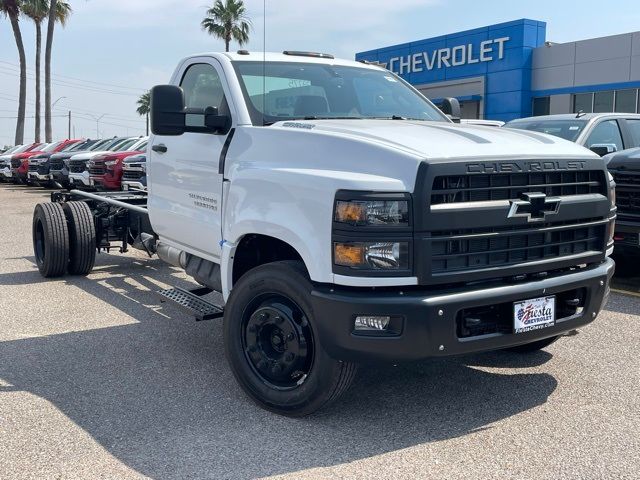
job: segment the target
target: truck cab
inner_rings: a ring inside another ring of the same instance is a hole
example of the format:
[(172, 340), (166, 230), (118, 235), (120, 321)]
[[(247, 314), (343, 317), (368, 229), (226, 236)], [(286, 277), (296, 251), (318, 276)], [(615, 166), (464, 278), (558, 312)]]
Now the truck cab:
[[(174, 289), (162, 295), (197, 312), (200, 319), (224, 316), (224, 344), (231, 369), (242, 388), (260, 406), (286, 416), (306, 415), (333, 402), (350, 385), (358, 364), (375, 361), (398, 362), (508, 348), (526, 355), (593, 321), (606, 303), (615, 263), (611, 260), (615, 222), (614, 187), (600, 156), (574, 143), (536, 132), (455, 124), (407, 82), (381, 67), (308, 52), (255, 53), (242, 52), (192, 55), (179, 63), (169, 83), (151, 89), (151, 129), (146, 168), (148, 193), (136, 191), (98, 195), (80, 192), (54, 196), (54, 206), (37, 209), (34, 215), (34, 248), (41, 273), (52, 276), (68, 271), (87, 273), (92, 265), (88, 256), (70, 253), (69, 264), (46, 262), (56, 247), (47, 243), (47, 221), (74, 230), (81, 209), (98, 227), (91, 236), (75, 231), (73, 238), (93, 238), (93, 246), (132, 245), (186, 271), (200, 286), (192, 291)], [(219, 291), (224, 301), (215, 305), (200, 296)]]

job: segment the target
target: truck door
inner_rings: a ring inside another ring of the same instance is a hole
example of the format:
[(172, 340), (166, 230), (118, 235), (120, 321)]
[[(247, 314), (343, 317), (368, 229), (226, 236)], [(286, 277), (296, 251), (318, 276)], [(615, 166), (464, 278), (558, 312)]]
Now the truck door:
[[(149, 210), (154, 229), (161, 239), (182, 246), (187, 250), (214, 261), (220, 257), (222, 194), (223, 177), (219, 172), (219, 160), (227, 135), (188, 132), (178, 136), (155, 136), (150, 151)], [(215, 59), (204, 57), (200, 59), (192, 59), (179, 73), (187, 108), (198, 108), (217, 107), (220, 113), (231, 114), (228, 86), (221, 67)]]

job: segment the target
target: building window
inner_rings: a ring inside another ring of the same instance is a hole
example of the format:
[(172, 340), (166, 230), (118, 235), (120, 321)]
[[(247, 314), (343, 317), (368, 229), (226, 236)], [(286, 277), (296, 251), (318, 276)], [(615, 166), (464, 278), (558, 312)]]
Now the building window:
[(637, 103), (636, 98), (637, 94), (637, 90), (633, 89), (629, 89), (625, 90), (617, 90), (615, 94), (615, 112), (632, 113), (636, 113), (636, 105)]
[(550, 111), (550, 96), (544, 97), (533, 98), (533, 116), (549, 115)]
[(598, 113), (608, 112), (612, 112), (614, 107), (614, 91), (602, 91), (600, 92), (595, 92), (594, 97), (594, 105), (593, 112)]
[(577, 113), (582, 111), (584, 113), (593, 113), (593, 93), (581, 93), (573, 95), (573, 113)]

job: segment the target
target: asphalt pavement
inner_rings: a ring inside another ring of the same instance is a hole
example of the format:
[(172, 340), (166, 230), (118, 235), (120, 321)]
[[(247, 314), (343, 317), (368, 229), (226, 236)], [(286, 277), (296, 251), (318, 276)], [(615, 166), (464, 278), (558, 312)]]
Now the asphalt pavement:
[(99, 255), (92, 275), (44, 281), (33, 262), (31, 221), (34, 204), (47, 199), (48, 193), (40, 189), (0, 184), (0, 479), (173, 478), (237, 479), (271, 477), (293, 479), (329, 478), (428, 479), (636, 479), (640, 477), (640, 278), (619, 279), (607, 308), (593, 324), (529, 357), (500, 352), (401, 365), (362, 367), (350, 391), (330, 409), (303, 419), (285, 419), (255, 407), (237, 386), (224, 358), (221, 321), (196, 322), (175, 306), (163, 302), (156, 291), (173, 285), (192, 286), (182, 272), (137, 252)]

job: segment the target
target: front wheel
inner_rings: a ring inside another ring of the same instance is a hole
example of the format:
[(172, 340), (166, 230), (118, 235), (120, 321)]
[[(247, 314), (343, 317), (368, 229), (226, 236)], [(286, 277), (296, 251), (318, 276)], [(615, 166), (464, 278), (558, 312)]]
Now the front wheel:
[(284, 261), (260, 266), (242, 276), (233, 289), (225, 309), (224, 324), (224, 339), (226, 353), (232, 372), (243, 389), (258, 405), (275, 413), (288, 416), (304, 416), (328, 405), (337, 399), (350, 385), (355, 375), (356, 365), (332, 359), (327, 355), (319, 341), (316, 325), (321, 319), (316, 318), (309, 302), (312, 287), (305, 269), (300, 262)]

